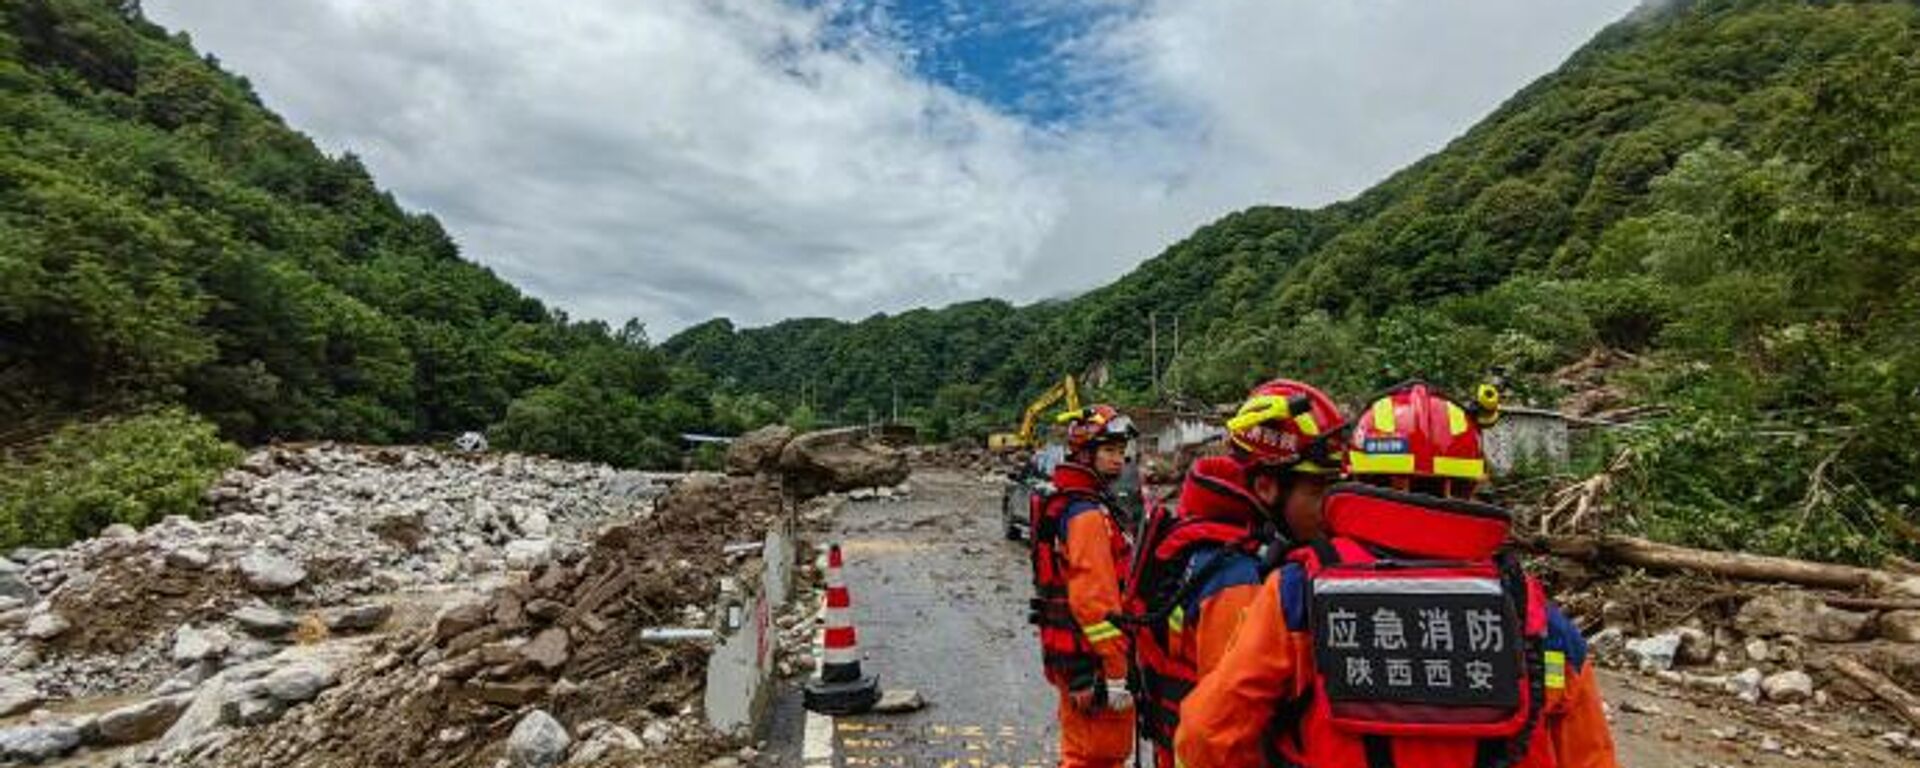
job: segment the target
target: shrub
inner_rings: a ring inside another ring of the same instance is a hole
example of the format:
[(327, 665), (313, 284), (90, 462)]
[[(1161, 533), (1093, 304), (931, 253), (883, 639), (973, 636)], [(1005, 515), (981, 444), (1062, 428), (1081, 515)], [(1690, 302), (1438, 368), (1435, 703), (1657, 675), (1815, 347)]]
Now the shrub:
[(60, 546), (95, 534), (111, 524), (124, 523), (141, 527), (171, 515), (199, 516), (204, 510), (201, 500), (206, 489), (242, 456), (238, 448), (220, 439), (212, 423), (174, 407), (138, 415), (69, 426), (59, 431), (38, 452), (6, 467), (0, 478), (0, 545)]

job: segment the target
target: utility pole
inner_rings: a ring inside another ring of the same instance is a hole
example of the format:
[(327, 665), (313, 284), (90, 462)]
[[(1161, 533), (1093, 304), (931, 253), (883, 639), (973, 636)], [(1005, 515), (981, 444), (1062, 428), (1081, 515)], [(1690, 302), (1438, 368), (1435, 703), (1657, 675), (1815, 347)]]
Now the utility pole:
[(1153, 388), (1157, 401), (1159, 393), (1159, 374), (1157, 348), (1157, 312), (1150, 312), (1150, 368)]
[(891, 416), (890, 423), (895, 424), (899, 424), (899, 411), (898, 388), (897, 380), (892, 383), (891, 402)]
[(1180, 348), (1180, 333), (1179, 316), (1177, 313), (1173, 319), (1173, 340), (1172, 347), (1169, 359), (1169, 368), (1171, 368), (1173, 362), (1177, 361)]

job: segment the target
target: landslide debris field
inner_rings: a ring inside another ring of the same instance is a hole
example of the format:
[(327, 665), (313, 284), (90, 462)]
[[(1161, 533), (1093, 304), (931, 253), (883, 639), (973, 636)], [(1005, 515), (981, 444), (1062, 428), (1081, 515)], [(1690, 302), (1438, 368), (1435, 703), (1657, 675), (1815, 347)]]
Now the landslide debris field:
[(502, 753), (507, 732), (536, 704), (575, 727), (576, 753), (700, 753), (688, 744), (715, 741), (693, 726), (705, 653), (696, 645), (646, 646), (633, 641), (645, 625), (703, 625), (716, 588), (714, 563), (727, 542), (754, 539), (782, 507), (773, 486), (748, 478), (702, 477), (665, 496), (673, 477), (509, 455), (466, 456), (421, 449), (307, 445), (258, 450), (209, 493), (210, 519), (173, 518), (138, 533), (122, 527), (59, 551), (19, 550), (0, 562), (0, 716), (0, 761), (31, 762), (66, 759), (85, 764), (367, 766), (480, 764)]

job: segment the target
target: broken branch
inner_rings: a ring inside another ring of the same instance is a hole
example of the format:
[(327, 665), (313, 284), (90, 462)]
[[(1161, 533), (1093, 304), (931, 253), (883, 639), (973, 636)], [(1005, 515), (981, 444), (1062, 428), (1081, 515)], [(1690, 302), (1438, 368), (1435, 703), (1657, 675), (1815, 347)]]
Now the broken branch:
[(1536, 540), (1529, 543), (1531, 550), (1582, 561), (1615, 563), (1663, 571), (1687, 571), (1746, 581), (1775, 582), (1836, 589), (1868, 589), (1907, 592), (1920, 588), (1920, 580), (1865, 568), (1769, 556), (1695, 549), (1660, 543), (1634, 537), (1615, 536), (1597, 537), (1576, 536)]
[(1915, 727), (1920, 728), (1920, 699), (1882, 675), (1868, 668), (1855, 659), (1837, 656), (1830, 662), (1833, 669), (1867, 689), (1893, 709), (1895, 713)]

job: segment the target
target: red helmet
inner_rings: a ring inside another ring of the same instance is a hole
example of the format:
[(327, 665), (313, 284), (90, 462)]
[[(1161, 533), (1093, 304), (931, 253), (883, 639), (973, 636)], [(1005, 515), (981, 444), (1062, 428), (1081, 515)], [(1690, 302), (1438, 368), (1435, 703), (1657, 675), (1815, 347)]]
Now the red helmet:
[(1138, 434), (1131, 420), (1110, 405), (1096, 404), (1074, 411), (1065, 412), (1056, 417), (1056, 422), (1066, 425), (1066, 438), (1068, 453), (1074, 454), (1093, 449), (1104, 443), (1132, 441)]
[(1497, 412), (1497, 398), (1482, 393), (1479, 404), (1464, 407), (1423, 382), (1410, 382), (1389, 391), (1357, 415), (1347, 454), (1347, 471), (1356, 478), (1377, 477), (1435, 478), (1468, 482), (1468, 489), (1488, 478), (1481, 438), (1482, 422), (1490, 422)]
[(1257, 386), (1227, 424), (1230, 442), (1244, 459), (1254, 463), (1276, 466), (1289, 471), (1314, 474), (1335, 474), (1340, 470), (1345, 450), (1340, 434), (1348, 426), (1337, 405), (1323, 392), (1309, 385), (1292, 380), (1278, 379)]

